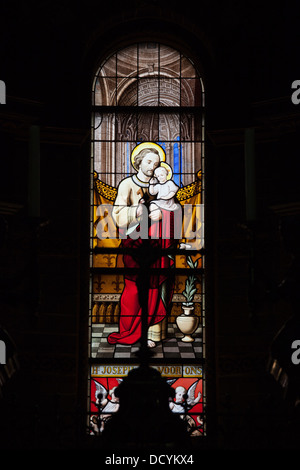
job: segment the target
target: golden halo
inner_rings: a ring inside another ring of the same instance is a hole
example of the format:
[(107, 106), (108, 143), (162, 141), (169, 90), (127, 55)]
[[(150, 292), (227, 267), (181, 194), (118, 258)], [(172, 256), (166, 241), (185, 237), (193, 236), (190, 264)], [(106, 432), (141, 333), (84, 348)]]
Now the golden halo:
[(135, 167), (134, 162), (134, 158), (138, 152), (139, 153), (142, 150), (146, 148), (154, 148), (159, 151), (160, 162), (164, 162), (166, 158), (165, 152), (163, 148), (159, 145), (153, 142), (143, 142), (139, 144), (132, 150), (131, 155), (131, 163), (133, 167), (137, 172), (138, 170), (139, 169)]
[[(167, 162), (162, 161), (160, 164), (160, 166), (165, 168), (168, 171), (167, 180), (170, 180), (172, 177), (172, 173), (173, 175), (172, 169), (169, 164), (165, 163)], [(157, 168), (159, 168), (158, 166)]]

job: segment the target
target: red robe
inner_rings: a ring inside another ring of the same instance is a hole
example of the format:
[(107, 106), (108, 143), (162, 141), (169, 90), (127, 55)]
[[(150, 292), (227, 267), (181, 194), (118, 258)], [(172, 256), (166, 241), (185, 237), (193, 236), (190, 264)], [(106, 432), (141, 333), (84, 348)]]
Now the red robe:
[[(138, 290), (136, 282), (137, 274), (129, 274), (125, 273), (125, 284), (120, 303), (119, 332), (113, 333), (108, 336), (108, 342), (111, 344), (133, 344), (140, 340), (142, 332), (142, 312), (139, 300)], [(148, 297), (148, 327), (161, 322), (166, 316), (173, 292), (173, 284), (171, 278), (165, 273), (157, 275), (154, 274), (150, 276), (150, 283)], [(174, 241), (172, 228), (173, 218), (173, 212), (169, 218), (170, 212), (164, 217), (163, 213), (162, 220), (150, 225), (149, 234), (149, 238), (159, 235), (159, 238), (150, 240), (150, 246), (162, 248), (168, 248), (172, 246)], [(167, 255), (163, 255), (153, 262), (151, 267), (156, 268), (168, 268), (174, 263)], [(121, 241), (123, 249), (139, 249), (143, 240), (139, 239), (135, 240), (128, 238)], [(123, 258), (125, 267), (138, 268), (140, 263), (129, 254), (124, 254)], [(161, 294), (161, 287), (164, 282), (168, 282), (167, 293), (167, 300), (164, 304)], [(171, 232), (169, 237), (165, 239), (161, 237), (162, 233), (168, 234)], [(162, 213), (169, 212), (161, 210)]]

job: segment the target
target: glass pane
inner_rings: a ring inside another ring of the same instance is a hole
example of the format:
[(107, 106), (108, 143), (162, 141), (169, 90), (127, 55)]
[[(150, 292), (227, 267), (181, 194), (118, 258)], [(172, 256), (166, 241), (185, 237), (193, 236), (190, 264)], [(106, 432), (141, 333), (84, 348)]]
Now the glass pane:
[(116, 142), (116, 156), (117, 176), (116, 185), (118, 185), (122, 179), (123, 179), (134, 173), (134, 170), (131, 163), (131, 153), (132, 149), (135, 145), (131, 142)]
[(119, 51), (117, 54), (117, 75), (120, 77), (132, 77), (137, 75), (137, 45), (133, 45)]
[[(195, 156), (194, 149), (195, 151), (194, 144), (195, 143), (187, 141), (189, 142), (182, 142), (181, 147), (181, 151), (182, 155), (181, 157), (182, 165), (181, 169), (184, 176), (186, 177), (190, 175), (194, 181), (194, 179), (196, 170), (195, 168), (195, 164), (194, 160)], [(184, 185), (185, 184), (189, 184), (185, 178), (183, 178)]]
[(199, 81), (199, 79), (182, 79), (181, 84), (181, 106), (201, 106), (202, 104), (202, 94), (201, 85)]
[(172, 113), (163, 113), (163, 110), (159, 115), (159, 135), (160, 141), (165, 142), (171, 141), (173, 142), (177, 140), (180, 134), (180, 119), (179, 114)]
[(160, 47), (160, 75), (170, 77), (168, 76), (179, 77), (180, 73), (180, 53), (172, 48), (162, 45)]
[(202, 170), (203, 172), (203, 157), (204, 159), (203, 151), (203, 147), (204, 145), (200, 142), (194, 142), (194, 146), (195, 162), (195, 173), (197, 174), (199, 170)]
[(187, 77), (191, 78), (196, 77), (196, 71), (191, 61), (184, 56), (182, 56), (181, 59), (181, 76), (183, 77)]
[(199, 141), (203, 140), (203, 131), (202, 114), (189, 113), (191, 114), (182, 114), (181, 119), (181, 138), (183, 142), (188, 140), (195, 141)]
[(159, 106), (180, 106), (180, 80), (173, 78), (160, 78), (159, 83)]
[(138, 55), (138, 71), (140, 77), (146, 76), (148, 77), (153, 75), (157, 75), (159, 71), (159, 44), (155, 43), (142, 43), (138, 45), (139, 54)]
[(159, 102), (159, 82), (158, 78), (153, 78), (149, 77), (147, 78), (143, 78), (139, 79), (138, 84), (138, 106), (158, 106)]
[(129, 78), (131, 79), (123, 78), (117, 78), (117, 85), (118, 88), (117, 93), (117, 104), (120, 106), (137, 106), (138, 102), (138, 82), (136, 78)]
[(94, 140), (105, 141), (114, 141), (116, 137), (115, 130), (115, 113), (95, 113), (94, 126)]
[(102, 77), (116, 77), (116, 71), (117, 73), (116, 64), (116, 53), (106, 60), (106, 61), (102, 66), (100, 69), (99, 74)]
[(112, 106), (116, 105), (116, 78), (106, 78), (98, 77), (95, 87), (95, 105), (104, 106)]
[(103, 105), (107, 104), (106, 101), (106, 96), (104, 92), (105, 88), (103, 85), (103, 79), (101, 78), (97, 78), (94, 89), (94, 105)]
[(141, 113), (138, 115), (137, 142), (157, 142), (159, 139), (159, 118), (158, 113), (150, 113)]

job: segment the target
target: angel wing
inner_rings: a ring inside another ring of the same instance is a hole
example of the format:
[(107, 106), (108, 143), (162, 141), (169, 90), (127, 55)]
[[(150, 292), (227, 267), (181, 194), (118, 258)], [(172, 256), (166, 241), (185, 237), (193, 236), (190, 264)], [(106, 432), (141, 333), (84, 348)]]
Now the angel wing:
[(177, 378), (173, 379), (171, 379), (167, 380), (167, 384), (170, 385), (171, 385), (176, 382)]
[[(202, 188), (202, 174), (200, 169), (196, 176), (196, 180), (190, 184), (182, 187), (177, 191), (176, 196), (179, 202), (181, 203), (200, 193)], [(113, 203), (115, 201), (117, 194), (117, 188), (105, 183), (99, 179), (98, 173), (94, 170), (94, 185), (96, 193), (105, 198)]]
[(119, 386), (123, 381), (123, 380), (124, 379), (120, 378), (115, 379), (117, 380), (118, 384), (117, 386), (111, 387), (113, 388), (109, 390), (109, 395), (113, 395), (112, 394), (116, 388), (117, 390)]
[(108, 393), (106, 389), (103, 385), (99, 383), (94, 380), (95, 386), (96, 384), (95, 396), (96, 400), (98, 399), (98, 395), (101, 394), (101, 400), (105, 399), (106, 398)]
[(102, 414), (103, 412), (103, 415), (107, 415), (109, 413), (115, 413), (119, 408), (119, 403), (117, 402), (108, 401), (108, 402), (103, 408), (101, 411)]
[(195, 395), (195, 391), (198, 381), (194, 382), (189, 388), (187, 392), (187, 405), (190, 407), (195, 406), (193, 405), (199, 401), (198, 399), (196, 402)]

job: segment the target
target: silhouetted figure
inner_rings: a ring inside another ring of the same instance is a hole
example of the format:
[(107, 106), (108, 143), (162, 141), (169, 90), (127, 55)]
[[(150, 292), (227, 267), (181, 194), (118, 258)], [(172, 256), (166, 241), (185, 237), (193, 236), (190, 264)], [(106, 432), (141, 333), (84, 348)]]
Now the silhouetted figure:
[(120, 406), (118, 412), (106, 423), (103, 435), (105, 442), (105, 448), (123, 448), (135, 450), (145, 450), (162, 449), (169, 451), (182, 448), (187, 449), (190, 445), (189, 437), (185, 422), (170, 410), (169, 401), (172, 396), (174, 396), (174, 391), (161, 376), (157, 370), (144, 365), (130, 371), (128, 375), (118, 387), (115, 392), (119, 399)]

